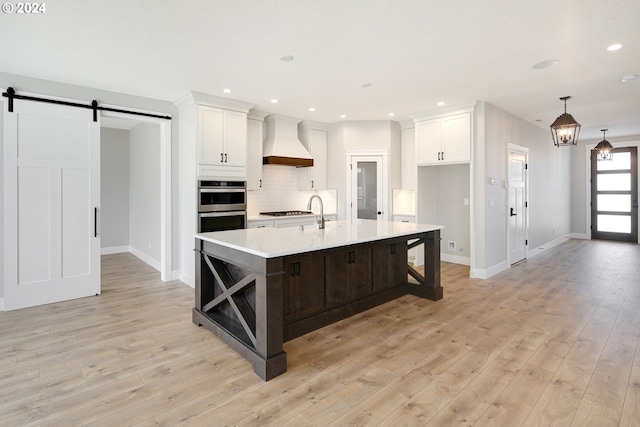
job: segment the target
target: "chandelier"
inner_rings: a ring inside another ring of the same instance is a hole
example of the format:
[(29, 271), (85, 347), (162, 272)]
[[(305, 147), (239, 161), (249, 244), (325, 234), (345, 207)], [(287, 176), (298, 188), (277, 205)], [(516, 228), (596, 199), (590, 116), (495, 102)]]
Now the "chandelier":
[(609, 129), (600, 129), (603, 133), (603, 140), (597, 144), (595, 148), (597, 160), (613, 160), (613, 150), (614, 148), (610, 142), (605, 139), (606, 131)]
[(574, 119), (572, 115), (566, 112), (566, 101), (572, 97), (567, 96), (559, 98), (559, 99), (564, 101), (564, 113), (557, 118), (550, 127), (551, 128), (554, 145), (558, 147), (563, 146), (577, 145), (581, 125)]

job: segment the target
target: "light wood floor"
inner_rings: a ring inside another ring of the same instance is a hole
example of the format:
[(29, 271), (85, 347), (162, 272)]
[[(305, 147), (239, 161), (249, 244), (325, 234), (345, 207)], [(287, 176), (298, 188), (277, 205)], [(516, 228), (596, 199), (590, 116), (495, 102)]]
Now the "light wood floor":
[(486, 281), (469, 279), (467, 267), (443, 264), (444, 300), (434, 302), (407, 296), (284, 344), (290, 371), (267, 383), (260, 380), (249, 365), (208, 331), (191, 323), (194, 290), (179, 282), (162, 283), (157, 272), (127, 253), (103, 257), (103, 295), (12, 312), (0, 312), (0, 426), (48, 425), (153, 426), (284, 425), (289, 426), (324, 425), (535, 426), (640, 426), (640, 245), (621, 243), (571, 240)]

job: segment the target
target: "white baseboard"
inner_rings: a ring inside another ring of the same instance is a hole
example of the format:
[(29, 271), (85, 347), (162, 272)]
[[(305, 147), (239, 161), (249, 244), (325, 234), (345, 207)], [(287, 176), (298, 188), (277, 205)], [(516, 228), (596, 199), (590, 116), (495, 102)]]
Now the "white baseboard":
[(590, 238), (588, 234), (584, 233), (574, 233), (570, 234), (570, 237), (574, 239), (590, 240)]
[(185, 275), (181, 274), (180, 275), (179, 280), (193, 288), (195, 288), (195, 279)]
[(547, 243), (536, 248), (528, 251), (527, 258), (532, 258), (542, 253), (546, 250), (550, 249), (560, 244), (565, 242), (571, 238), (567, 235), (568, 236), (563, 236)]
[(107, 255), (111, 254), (124, 253), (131, 252), (131, 247), (129, 246), (115, 246), (111, 247), (107, 247), (101, 248), (101, 255)]
[(470, 264), (470, 257), (466, 257), (457, 255), (453, 255), (444, 253), (441, 253), (441, 261), (469, 266)]
[(472, 278), (487, 279), (501, 272), (510, 268), (509, 264), (506, 260), (502, 262), (497, 264), (486, 269), (472, 269), (470, 273), (470, 277)]
[(151, 257), (143, 252), (135, 248), (131, 247), (130, 246), (130, 251), (132, 254), (158, 271), (160, 271), (160, 262)]
[(0, 298), (0, 311), (4, 311), (4, 298)]

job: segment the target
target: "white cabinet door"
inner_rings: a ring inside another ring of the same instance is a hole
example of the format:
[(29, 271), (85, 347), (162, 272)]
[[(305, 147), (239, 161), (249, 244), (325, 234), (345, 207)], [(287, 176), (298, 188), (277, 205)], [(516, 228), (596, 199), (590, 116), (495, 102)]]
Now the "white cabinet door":
[(247, 113), (199, 105), (198, 110), (198, 143), (197, 153), (198, 175), (213, 177), (246, 178)]
[(441, 160), (447, 163), (451, 163), (470, 162), (471, 134), (471, 129), (470, 114), (460, 114), (458, 115), (450, 116), (442, 119), (442, 136), (443, 140)]
[(224, 163), (224, 114), (222, 109), (203, 106), (198, 106), (198, 164), (209, 165), (220, 165)]
[(434, 164), (440, 162), (440, 153), (442, 150), (442, 125), (440, 119), (433, 120), (430, 120), (418, 122), (416, 124), (415, 130), (417, 146), (416, 160), (418, 164)]
[(247, 190), (258, 190), (262, 188), (263, 149), (263, 132), (264, 122), (260, 120), (249, 119), (247, 123)]
[(272, 220), (248, 220), (247, 223), (247, 228), (251, 229), (254, 228), (270, 228), (274, 227), (274, 221)]
[(233, 166), (244, 167), (246, 164), (247, 138), (247, 114), (235, 111), (223, 110), (224, 114), (224, 164), (227, 166)]
[(9, 310), (100, 294), (100, 237), (97, 229), (100, 201), (100, 130), (98, 122), (93, 122), (90, 111), (78, 108), (34, 102), (17, 102), (13, 113), (5, 111), (4, 156), (4, 262), (5, 308)]
[(425, 165), (463, 163), (470, 162), (471, 158), (471, 113), (464, 113), (428, 120), (420, 121), (416, 122), (417, 165)]
[(303, 218), (291, 218), (279, 219), (274, 221), (275, 228), (286, 228), (302, 226), (314, 226), (316, 223), (316, 219), (313, 217), (305, 217)]

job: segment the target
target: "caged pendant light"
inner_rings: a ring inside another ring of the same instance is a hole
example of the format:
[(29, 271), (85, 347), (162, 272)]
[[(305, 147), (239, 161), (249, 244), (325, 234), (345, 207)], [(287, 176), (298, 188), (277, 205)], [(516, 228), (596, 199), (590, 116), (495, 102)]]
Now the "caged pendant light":
[(551, 128), (554, 145), (558, 147), (563, 146), (577, 145), (581, 125), (574, 119), (572, 115), (566, 112), (566, 101), (572, 97), (567, 96), (559, 98), (559, 99), (564, 101), (564, 113), (557, 118), (550, 127)]
[(610, 142), (605, 139), (606, 131), (609, 129), (600, 129), (603, 133), (603, 140), (597, 144), (595, 148), (597, 160), (613, 160), (613, 150), (614, 148)]

